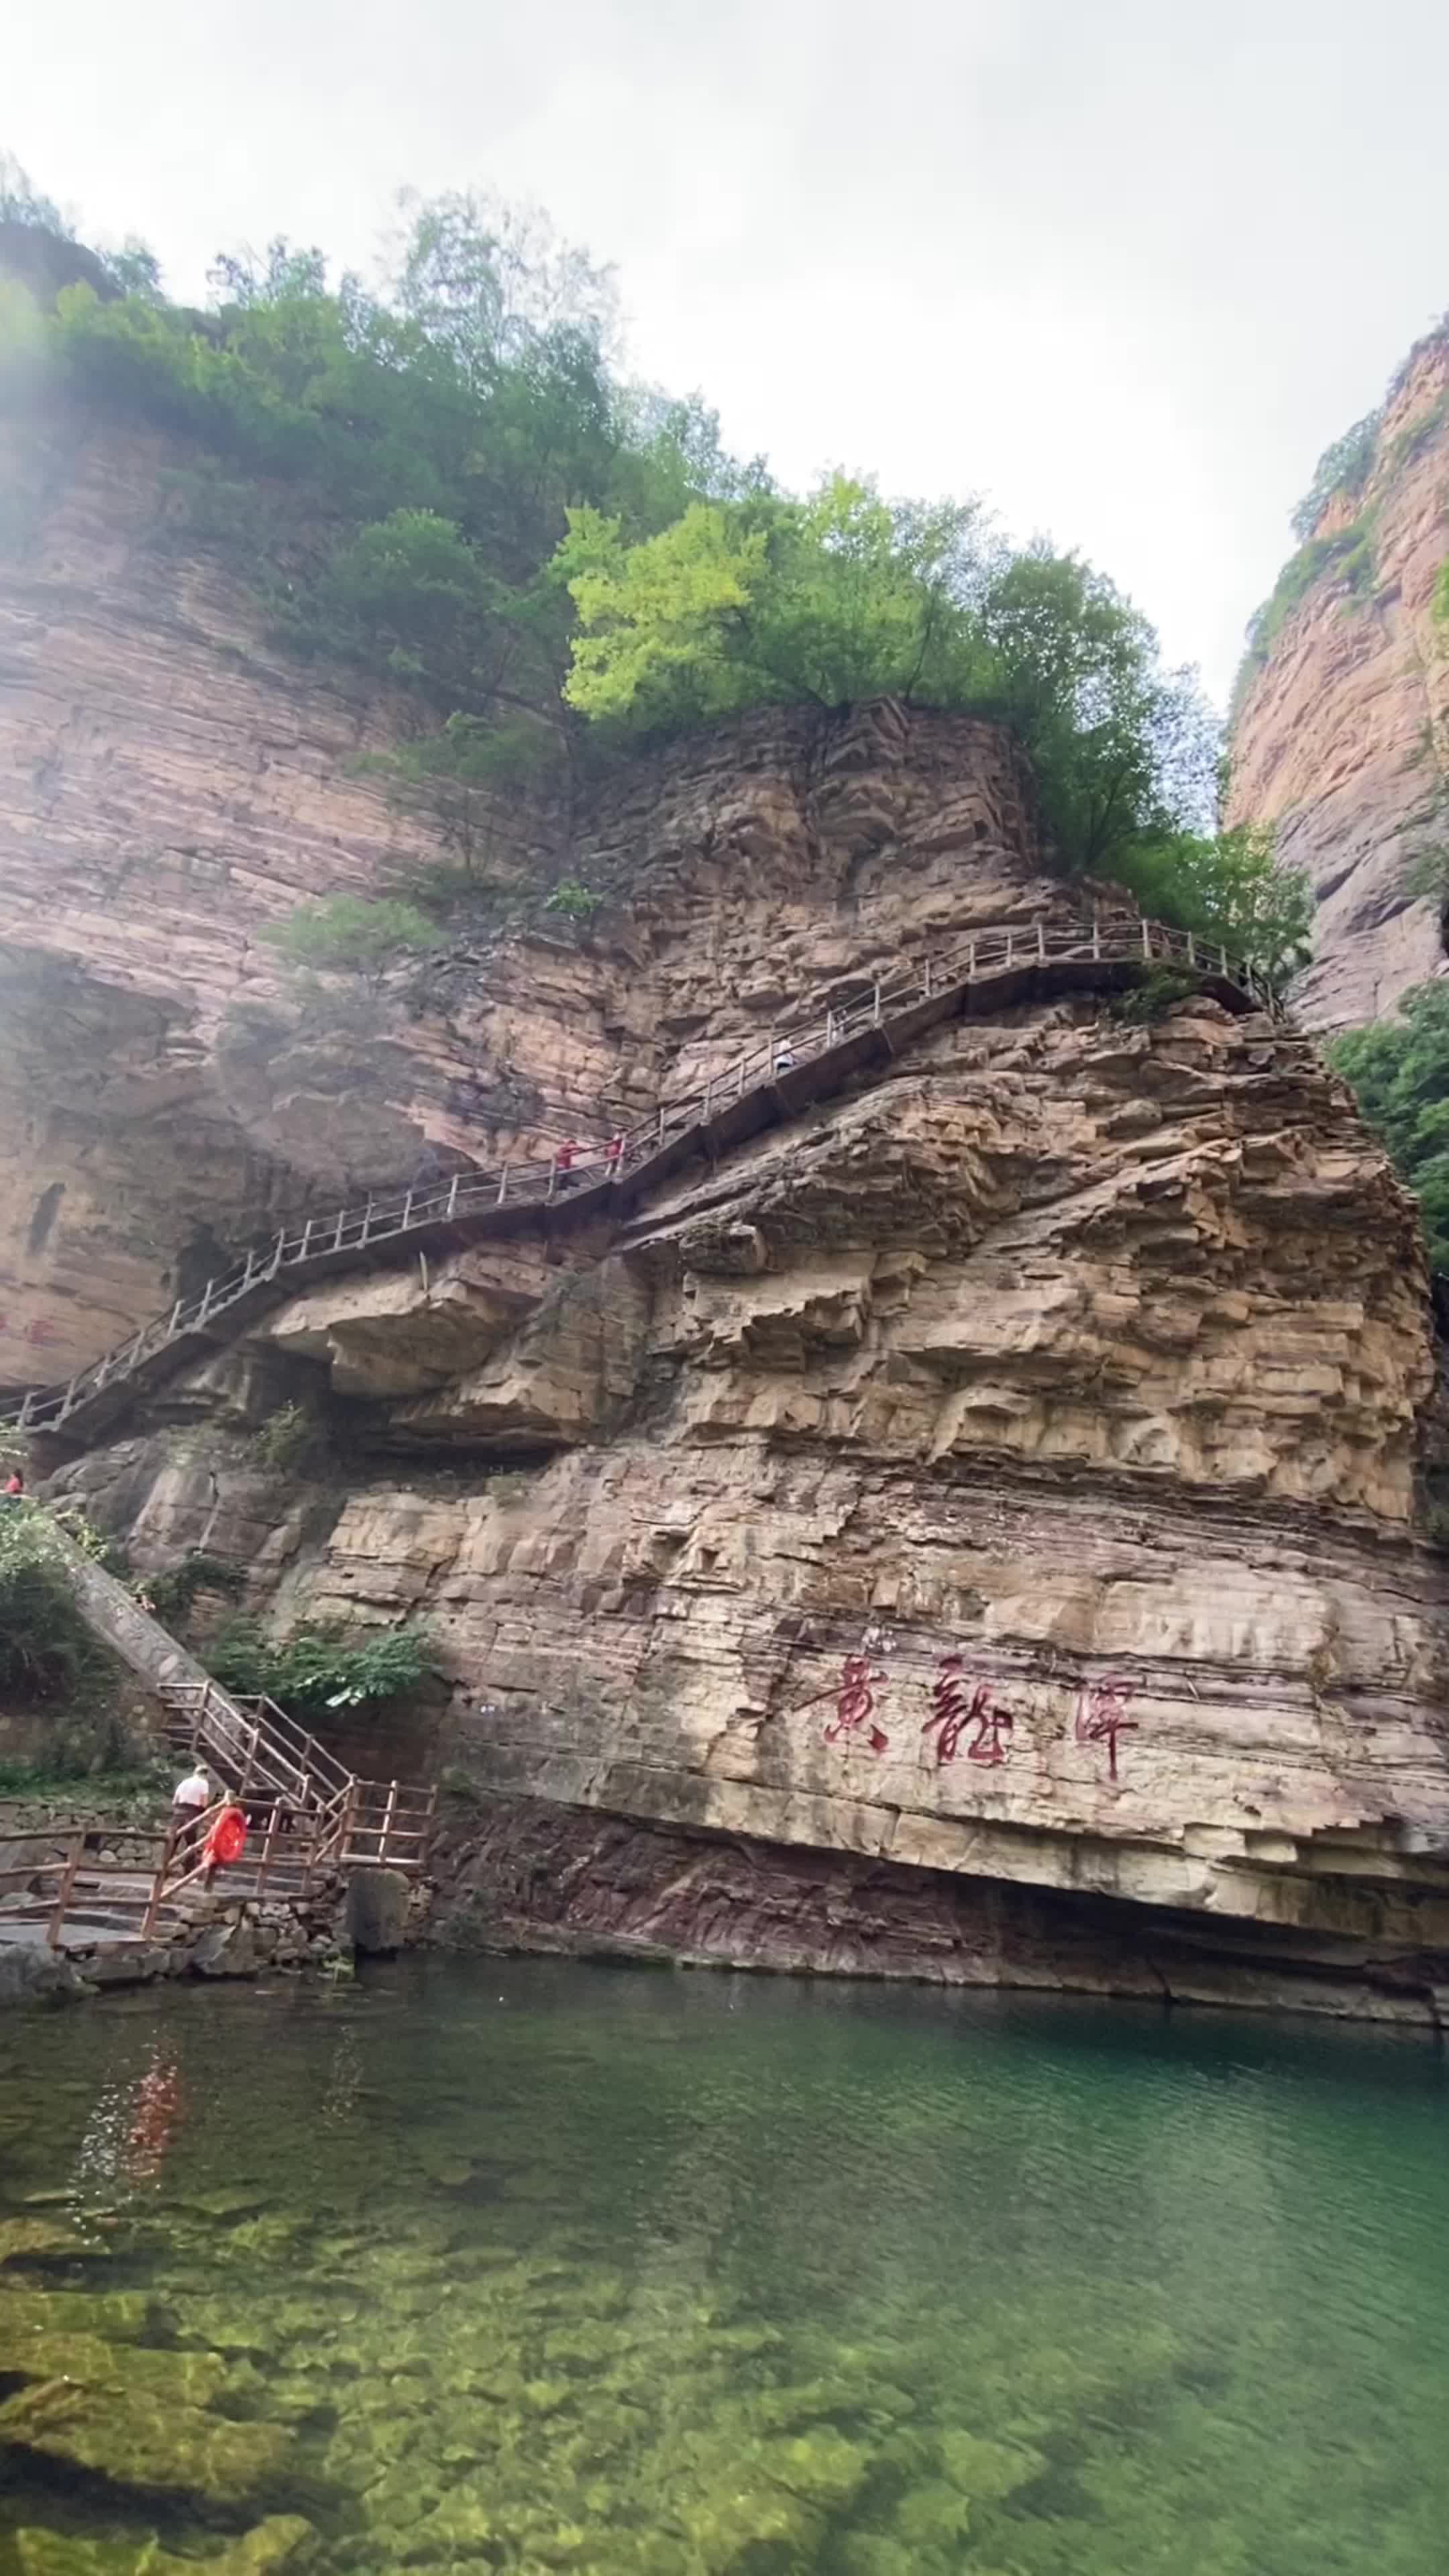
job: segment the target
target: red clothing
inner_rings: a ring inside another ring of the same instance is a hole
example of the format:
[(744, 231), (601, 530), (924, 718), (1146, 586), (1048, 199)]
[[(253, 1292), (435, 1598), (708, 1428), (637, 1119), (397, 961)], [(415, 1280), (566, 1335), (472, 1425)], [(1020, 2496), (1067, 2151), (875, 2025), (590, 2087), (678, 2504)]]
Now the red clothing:
[(558, 1146), (555, 1157), (556, 1168), (561, 1171), (566, 1171), (572, 1168), (578, 1151), (577, 1143), (571, 1140)]

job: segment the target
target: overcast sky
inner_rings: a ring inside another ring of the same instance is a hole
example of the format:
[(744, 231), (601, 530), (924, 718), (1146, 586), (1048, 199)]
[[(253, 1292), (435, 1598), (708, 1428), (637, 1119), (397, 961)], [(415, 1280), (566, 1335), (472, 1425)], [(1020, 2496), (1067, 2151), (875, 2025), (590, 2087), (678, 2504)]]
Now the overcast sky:
[(875, 471), (888, 493), (986, 493), (1011, 530), (1082, 548), (1152, 614), (1171, 658), (1197, 660), (1214, 695), (1225, 696), (1247, 619), (1291, 545), (1286, 519), (1324, 445), (1376, 402), (1397, 359), (1449, 300), (1449, 4), (1435, 0), (921, 0), (893, 9), (873, 0), (410, 0), (142, 0), (15, 9), (1, 60), (0, 136), (45, 191), (78, 211), (91, 238), (138, 232), (160, 253), (170, 291), (199, 301), (213, 251), (283, 232), (369, 269), (398, 188), (494, 187), (544, 203), (563, 231), (618, 267), (633, 368), (680, 391), (701, 388), (719, 408), (727, 441), (800, 486), (828, 463)]

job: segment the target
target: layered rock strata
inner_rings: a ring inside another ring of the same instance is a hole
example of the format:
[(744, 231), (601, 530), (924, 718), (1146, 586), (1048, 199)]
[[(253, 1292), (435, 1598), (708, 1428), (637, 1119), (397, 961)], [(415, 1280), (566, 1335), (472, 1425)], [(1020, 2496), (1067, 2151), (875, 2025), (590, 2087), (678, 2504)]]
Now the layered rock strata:
[[(626, 1817), (669, 1834), (724, 1836), (748, 1846), (770, 1964), (799, 1962), (818, 1916), (849, 1926), (820, 1958), (899, 1965), (910, 1953), (913, 1898), (892, 1937), (857, 1922), (861, 1866), (889, 1915), (910, 1872), (928, 1873), (954, 1973), (1151, 1983), (1171, 1949), (1178, 1991), (1342, 2000), (1371, 1966), (1394, 2010), (1430, 2011), (1449, 1937), (1449, 1772), (1444, 1764), (1442, 1576), (1414, 1530), (1423, 1421), (1435, 1374), (1424, 1267), (1411, 1208), (1342, 1091), (1301, 1038), (1198, 999), (1135, 1027), (1087, 994), (939, 1027), (850, 1092), (676, 1182), (617, 1237), (549, 1276), (537, 1244), (464, 1255), (439, 1275), (314, 1290), (169, 1406), (232, 1406), (197, 1490), (195, 1431), (155, 1429), (67, 1471), (104, 1519), (125, 1505), (142, 1552), (227, 1546), (227, 1514), (246, 1509), (245, 1420), (286, 1381), (355, 1449), (251, 1546), (282, 1616), (428, 1619), (454, 1689), (431, 1749), (486, 1794)], [(610, 1916), (608, 1852), (576, 1825), (581, 1937)], [(742, 1956), (717, 1868), (701, 1864), (712, 1897), (686, 1947)], [(946, 1880), (992, 1882), (994, 1910), (941, 1894)], [(802, 1850), (815, 1897), (796, 1908), (782, 1888)], [(668, 1903), (635, 1912), (638, 1938), (667, 1939)], [(1091, 1896), (1116, 1902), (1111, 1974)], [(1258, 1982), (1233, 1965), (1245, 1938), (1257, 1943)]]

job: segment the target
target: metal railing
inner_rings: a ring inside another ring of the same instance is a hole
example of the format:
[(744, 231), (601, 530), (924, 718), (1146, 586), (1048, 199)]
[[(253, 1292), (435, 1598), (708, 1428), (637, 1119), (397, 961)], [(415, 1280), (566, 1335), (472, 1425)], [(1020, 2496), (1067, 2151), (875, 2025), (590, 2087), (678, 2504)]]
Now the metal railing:
[(1039, 915), (1031, 922), (983, 927), (893, 978), (847, 985), (818, 1017), (795, 1029), (779, 1031), (706, 1083), (662, 1104), (648, 1119), (620, 1132), (620, 1145), (562, 1163), (556, 1154), (454, 1176), (446, 1183), (329, 1212), (278, 1233), (275, 1243), (141, 1326), (135, 1335), (59, 1385), (0, 1402), (0, 1423), (26, 1431), (55, 1430), (114, 1384), (192, 1335), (206, 1335), (227, 1312), (283, 1277), (416, 1236), (443, 1233), (456, 1224), (508, 1223), (525, 1209), (584, 1203), (626, 1181), (635, 1193), (686, 1133), (724, 1118), (751, 1095), (788, 1085), (791, 1074), (847, 1049), (864, 1031), (884, 1028), (926, 1005), (941, 1005), (973, 983), (1055, 967), (1077, 968), (1087, 984), (1101, 964), (1176, 964), (1229, 985), (1254, 1008), (1272, 1007), (1272, 996), (1247, 962), (1188, 933), (1142, 919), (1048, 929)]

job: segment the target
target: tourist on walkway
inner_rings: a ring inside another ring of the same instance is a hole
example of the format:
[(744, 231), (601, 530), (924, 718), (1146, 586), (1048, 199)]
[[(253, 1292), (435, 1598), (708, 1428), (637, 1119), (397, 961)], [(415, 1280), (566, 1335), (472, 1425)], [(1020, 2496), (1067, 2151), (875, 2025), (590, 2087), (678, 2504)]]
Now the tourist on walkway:
[(17, 1467), (12, 1470), (5, 1483), (4, 1492), (5, 1500), (13, 1502), (23, 1499), (25, 1494), (24, 1476), (22, 1470)]
[(795, 1054), (789, 1040), (777, 1043), (774, 1055), (774, 1072), (776, 1076), (792, 1071), (795, 1066)]
[(226, 1791), (223, 1802), (208, 1831), (203, 1849), (204, 1869), (204, 1885), (209, 1889), (218, 1868), (234, 1864), (242, 1857), (247, 1837), (247, 1821), (244, 1809), (234, 1793)]
[(616, 1131), (608, 1140), (605, 1150), (606, 1177), (611, 1181), (619, 1178), (627, 1146), (627, 1137), (624, 1131)]
[(199, 1759), (176, 1786), (172, 1796), (172, 1811), (179, 1815), (202, 1812), (211, 1802), (212, 1792), (208, 1773)]
[(554, 1176), (557, 1189), (562, 1190), (572, 1185), (573, 1169), (579, 1150), (577, 1141), (571, 1138), (560, 1143), (556, 1150), (554, 1158)]

